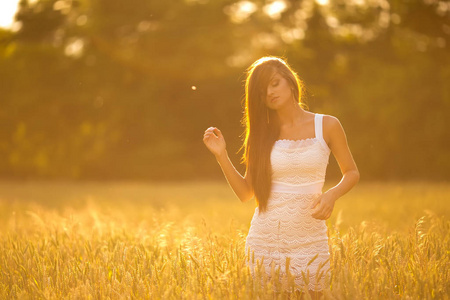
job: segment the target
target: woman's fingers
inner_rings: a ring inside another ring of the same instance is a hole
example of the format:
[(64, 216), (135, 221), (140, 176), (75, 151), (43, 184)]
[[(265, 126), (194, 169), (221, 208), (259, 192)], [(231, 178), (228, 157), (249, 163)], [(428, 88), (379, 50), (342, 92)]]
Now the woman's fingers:
[(226, 148), (225, 141), (221, 132), (218, 128), (214, 127), (209, 127), (209, 128), (205, 130), (203, 137), (203, 141), (207, 148), (216, 156), (226, 151), (225, 146)]
[(328, 214), (329, 210), (329, 206), (328, 208), (327, 205), (324, 203), (320, 208), (320, 214), (323, 218), (324, 217)]
[(311, 214), (312, 216), (313, 217), (317, 219), (321, 219), (321, 213), (323, 206), (323, 204), (321, 200), (322, 196), (323, 195), (320, 195), (314, 200), (310, 207), (311, 209), (315, 209), (315, 211)]
[(206, 129), (205, 134), (207, 132), (211, 132), (215, 130), (216, 129), (218, 128), (212, 127), (208, 127), (210, 128)]
[(321, 207), (319, 207), (318, 211), (314, 214), (314, 218), (315, 217), (319, 219), (325, 220), (329, 218), (331, 215), (332, 211), (333, 210), (328, 207), (324, 205)]
[(320, 206), (317, 210), (312, 213), (312, 216), (315, 218), (319, 218), (320, 212)]
[(311, 208), (313, 208), (317, 206), (317, 205), (320, 201), (321, 197), (320, 196), (315, 199), (310, 207)]
[(205, 132), (203, 137), (203, 141), (207, 146), (209, 145), (213, 145), (210, 143), (213, 143), (218, 140), (222, 135), (219, 129), (218, 129), (214, 127), (209, 127)]
[(207, 136), (203, 138), (204, 143), (210, 144), (210, 142), (211, 142), (213, 137), (209, 136)]
[(209, 139), (211, 137), (217, 137), (212, 133), (205, 133), (204, 135), (204, 139)]
[(320, 202), (319, 206), (318, 206), (316, 211), (312, 214), (313, 217), (317, 219), (321, 219), (324, 220), (328, 218), (329, 213), (329, 209), (325, 206), (323, 202)]
[(214, 128), (213, 131), (218, 137), (222, 137), (223, 136), (221, 132), (218, 128)]
[(206, 131), (205, 129), (204, 138), (208, 138), (212, 136), (220, 138), (223, 138), (223, 136), (221, 132), (218, 128), (214, 127), (209, 127)]

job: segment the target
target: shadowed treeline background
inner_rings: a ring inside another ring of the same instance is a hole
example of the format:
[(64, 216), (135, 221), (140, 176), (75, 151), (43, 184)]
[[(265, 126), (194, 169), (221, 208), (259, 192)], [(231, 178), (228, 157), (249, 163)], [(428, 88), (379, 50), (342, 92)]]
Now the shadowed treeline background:
[[(238, 165), (239, 159), (244, 71), (255, 60), (264, 55), (284, 56), (304, 80), (307, 90), (306, 101), (311, 111), (333, 115), (339, 118), (344, 128), (356, 162), (364, 179), (449, 179), (450, 45), (450, 2), (434, 0), (391, 1), (383, 0), (260, 1), (204, 0), (135, 0), (121, 1), (99, 0), (39, 0), (21, 2), (13, 29), (0, 29), (0, 176), (5, 179), (160, 179), (210, 178), (222, 176), (216, 162), (202, 144), (203, 131), (210, 126), (218, 126), (225, 135), (231, 159)], [(337, 177), (340, 173), (334, 161), (328, 171), (327, 177)]]

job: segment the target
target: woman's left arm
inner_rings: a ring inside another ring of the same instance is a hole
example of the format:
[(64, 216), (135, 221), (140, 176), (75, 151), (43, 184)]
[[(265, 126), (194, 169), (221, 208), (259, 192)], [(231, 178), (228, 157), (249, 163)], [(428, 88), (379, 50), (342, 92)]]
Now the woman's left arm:
[(316, 199), (311, 206), (312, 209), (318, 205), (316, 210), (312, 214), (313, 218), (325, 220), (331, 216), (336, 200), (345, 194), (355, 186), (359, 180), (360, 176), (359, 172), (348, 145), (346, 136), (343, 128), (338, 119), (332, 116), (325, 115), (323, 118), (323, 131), (324, 137), (338, 163), (338, 164), (343, 175), (341, 181), (335, 186), (331, 188)]

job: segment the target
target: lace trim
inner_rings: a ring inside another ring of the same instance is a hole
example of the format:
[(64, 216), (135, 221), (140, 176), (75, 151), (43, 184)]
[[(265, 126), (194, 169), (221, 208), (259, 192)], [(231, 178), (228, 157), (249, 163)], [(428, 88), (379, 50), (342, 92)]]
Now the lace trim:
[[(307, 285), (310, 290), (320, 290), (329, 288), (329, 283), (324, 276), (317, 278), (324, 270), (320, 270), (319, 265), (323, 265), (325, 270), (330, 268), (329, 260), (330, 256), (328, 242), (326, 221), (313, 219), (310, 204), (322, 193), (301, 193), (305, 191), (279, 191), (275, 190), (271, 192), (266, 212), (260, 214), (258, 208), (256, 208), (246, 240), (246, 249), (252, 252), (249, 265), (255, 267), (255, 260), (260, 260), (261, 264), (269, 274), (273, 267), (279, 267), (282, 273), (286, 271), (286, 259), (290, 256), (290, 271), (295, 277), (295, 282), (299, 287)], [(322, 138), (316, 134), (316, 137), (296, 140), (282, 139), (276, 141), (271, 154), (272, 180), (287, 185), (294, 185), (311, 184), (324, 181), (326, 169), (329, 159), (329, 153)], [(303, 277), (305, 271), (309, 271), (309, 276)], [(318, 253), (317, 259), (308, 264)]]
[(275, 141), (278, 142), (289, 142), (298, 143), (304, 141), (313, 140), (318, 138), (316, 137), (311, 137), (313, 138), (297, 139), (279, 139)]
[(317, 137), (313, 137), (315, 138), (309, 138), (296, 140), (288, 139), (280, 139), (275, 141), (275, 146), (280, 147), (284, 149), (289, 149), (293, 150), (312, 145), (317, 141), (318, 141)]
[(273, 149), (271, 154), (272, 176), (272, 180), (282, 182), (289, 184), (301, 184), (324, 180), (327, 166), (329, 163), (329, 154), (315, 137), (309, 139), (296, 141), (294, 140), (279, 140)]

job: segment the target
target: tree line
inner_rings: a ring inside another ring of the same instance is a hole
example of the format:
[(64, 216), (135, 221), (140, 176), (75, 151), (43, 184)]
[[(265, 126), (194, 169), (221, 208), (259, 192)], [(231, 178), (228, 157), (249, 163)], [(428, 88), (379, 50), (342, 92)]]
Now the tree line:
[[(344, 127), (352, 153), (364, 179), (449, 179), (450, 77), (450, 7), (446, 1), (337, 1), (288, 1), (174, 0), (168, 1), (146, 0), (115, 1), (101, 0), (22, 0), (12, 29), (0, 29), (0, 134), (0, 177), (11, 179), (187, 179), (218, 178), (222, 173), (202, 143), (203, 131), (210, 126), (218, 126), (225, 135), (232, 160), (238, 165), (240, 160), (243, 83), (245, 70), (253, 61), (264, 55), (284, 56), (299, 74), (306, 86), (306, 102), (310, 110), (338, 117)], [(337, 178), (340, 174), (336, 162), (332, 162), (326, 176)]]

